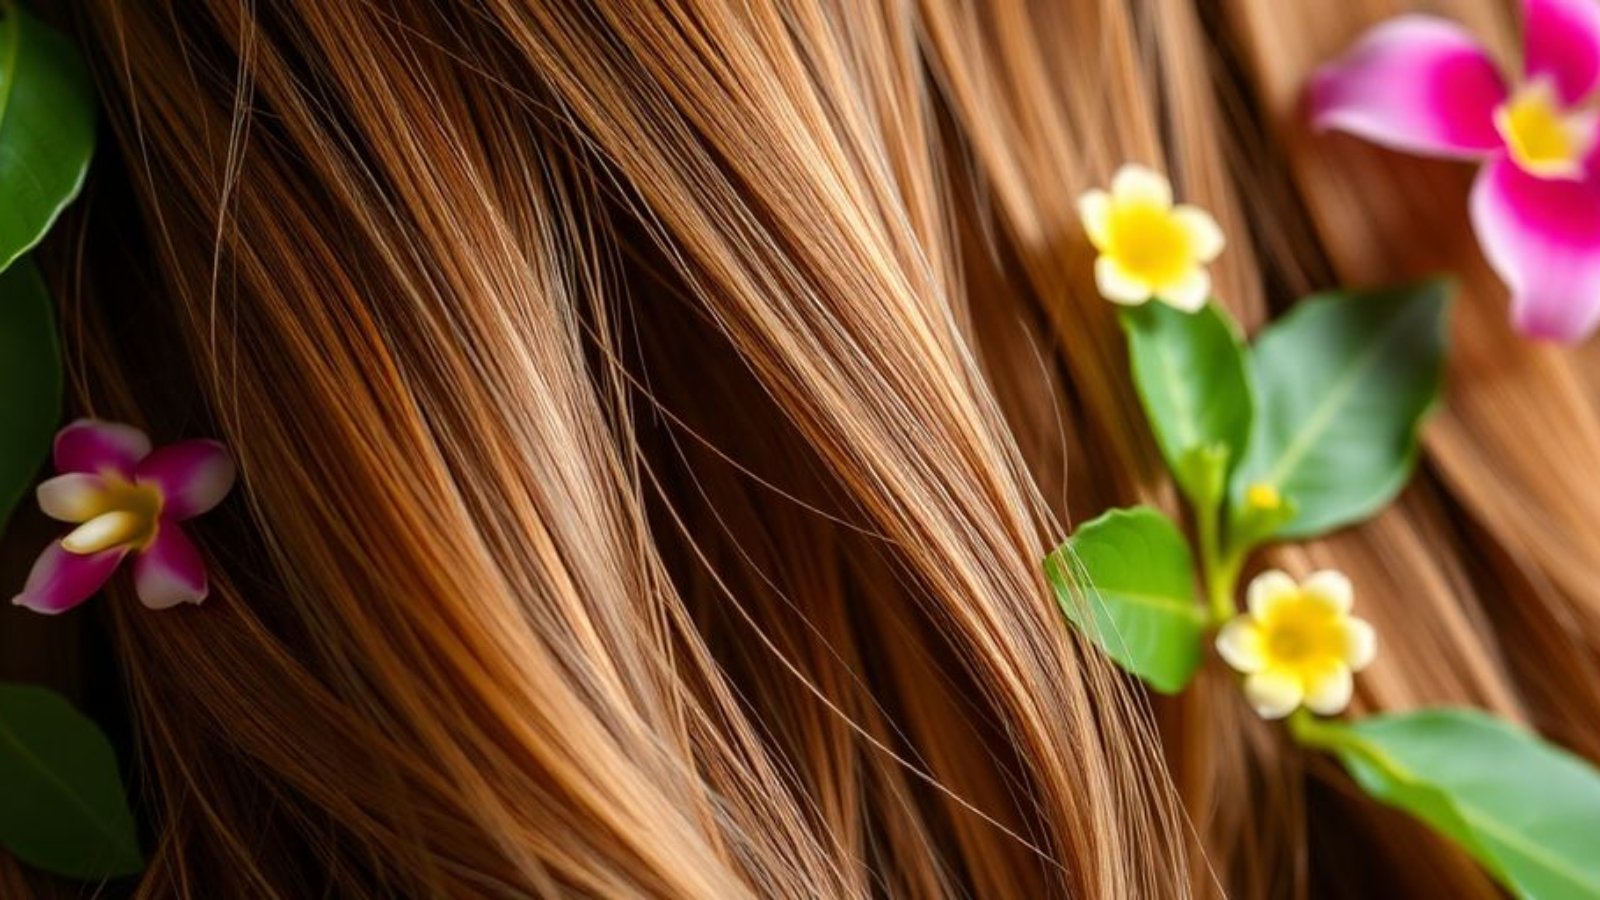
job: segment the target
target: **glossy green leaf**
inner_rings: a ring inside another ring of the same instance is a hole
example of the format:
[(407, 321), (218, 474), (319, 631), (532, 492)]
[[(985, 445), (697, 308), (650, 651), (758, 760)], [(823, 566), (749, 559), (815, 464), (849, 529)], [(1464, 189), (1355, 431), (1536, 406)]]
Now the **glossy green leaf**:
[(93, 149), (96, 105), (91, 81), (78, 54), (67, 38), (24, 13), (14, 2), (0, 0), (0, 269), (4, 269), (43, 238), (63, 208), (75, 197), (83, 183)]
[(1191, 462), (1196, 451), (1223, 452), (1224, 470), (1243, 455), (1248, 439), (1253, 404), (1246, 355), (1236, 326), (1214, 302), (1191, 315), (1157, 302), (1123, 310), (1121, 320), (1128, 341), (1130, 365), (1139, 394), (1164, 459), (1187, 495), (1198, 504), (1217, 499), (1205, 495), (1206, 485), (1199, 482)]
[(1045, 559), (1045, 570), (1065, 615), (1120, 665), (1163, 693), (1176, 693), (1186, 685), (1203, 658), (1205, 618), (1195, 599), (1193, 562), (1185, 538), (1168, 518), (1148, 506), (1112, 511), (1080, 527), (1065, 544)]
[(1557, 900), (1600, 897), (1600, 772), (1579, 758), (1518, 727), (1476, 710), (1443, 709), (1370, 718), (1351, 725), (1315, 722), (1314, 741), (1334, 751), (1366, 793), (1414, 815), (1457, 842), (1521, 897)]
[(60, 417), (61, 395), (61, 371), (51, 299), (37, 270), (29, 260), (22, 259), (0, 274), (0, 385), (5, 386), (0, 392), (0, 526), (9, 518), (11, 512), (32, 483), (51, 446)]
[(143, 868), (134, 821), (128, 808), (112, 748), (98, 728), (55, 693), (32, 686), (0, 684), (0, 844), (21, 860), (42, 869), (76, 878), (97, 879), (133, 874)]
[(1277, 525), (1268, 537), (1302, 540), (1369, 517), (1394, 498), (1414, 470), (1420, 425), (1439, 400), (1447, 339), (1447, 311), (1453, 288), (1448, 282), (1435, 280), (1380, 291), (1326, 294), (1307, 300), (1260, 336), (1251, 353), (1251, 366), (1258, 399), (1248, 453), (1232, 478), (1230, 493), (1235, 519), (1242, 513), (1246, 491), (1255, 484), (1271, 485), (1294, 504), (1295, 514)]

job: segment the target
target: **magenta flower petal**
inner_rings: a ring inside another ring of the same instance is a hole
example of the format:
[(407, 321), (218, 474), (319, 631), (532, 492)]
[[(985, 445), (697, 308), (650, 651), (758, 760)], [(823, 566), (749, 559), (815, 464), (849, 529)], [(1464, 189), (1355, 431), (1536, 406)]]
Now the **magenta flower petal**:
[(63, 473), (75, 472), (101, 474), (109, 470), (125, 476), (131, 476), (137, 463), (151, 452), (151, 442), (147, 435), (132, 426), (89, 419), (80, 419), (65, 427), (57, 434), (54, 445), (54, 463), (57, 470)]
[(160, 489), (164, 497), (164, 514), (171, 519), (183, 520), (203, 513), (218, 505), (232, 487), (236, 474), (234, 463), (222, 444), (208, 440), (190, 440), (162, 447), (143, 460), (136, 469), (136, 478), (140, 483), (153, 485)]
[(1553, 82), (1562, 101), (1568, 105), (1576, 104), (1592, 92), (1600, 82), (1600, 6), (1592, 0), (1525, 0), (1524, 68), (1528, 78), (1547, 77)]
[(1312, 81), (1310, 99), (1313, 126), (1342, 130), (1395, 149), (1437, 156), (1475, 158), (1501, 147), (1502, 141), (1493, 123), (1494, 111), (1507, 97), (1507, 87), (1498, 69), (1482, 47), (1464, 30), (1447, 21), (1417, 14), (1395, 18), (1370, 30), (1343, 57), (1318, 70)]
[(1592, 333), (1600, 319), (1600, 181), (1544, 180), (1523, 171), (1512, 161), (1503, 157), (1487, 164), (1476, 179), (1471, 198), (1472, 220), (1487, 259), (1512, 291), (1512, 320), (1517, 329), (1528, 336), (1572, 343)]
[(208, 582), (200, 552), (175, 522), (166, 520), (161, 523), (155, 540), (135, 558), (134, 571), (136, 592), (145, 606), (154, 609), (164, 609), (183, 603), (201, 603), (208, 596)]
[(111, 576), (127, 552), (125, 548), (114, 548), (97, 553), (84, 555), (74, 554), (64, 549), (59, 542), (53, 542), (40, 556), (32, 568), (22, 593), (13, 598), (13, 604), (44, 614), (58, 614), (79, 605), (99, 590)]

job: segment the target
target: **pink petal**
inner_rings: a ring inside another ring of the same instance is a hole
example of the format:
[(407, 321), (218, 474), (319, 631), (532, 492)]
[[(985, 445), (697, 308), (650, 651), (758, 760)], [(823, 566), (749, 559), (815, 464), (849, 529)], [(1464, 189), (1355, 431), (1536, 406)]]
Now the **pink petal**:
[(1600, 6), (1592, 0), (1525, 0), (1524, 68), (1529, 78), (1542, 76), (1551, 78), (1563, 103), (1571, 105), (1585, 98), (1600, 82)]
[(1600, 181), (1592, 177), (1582, 181), (1544, 180), (1526, 173), (1506, 157), (1489, 162), (1480, 173), (1472, 191), (1471, 208), (1473, 224), (1486, 257), (1512, 291), (1512, 322), (1524, 335), (1572, 343), (1589, 335), (1600, 322)]
[(151, 442), (143, 432), (131, 426), (89, 419), (80, 419), (62, 429), (56, 436), (54, 446), (54, 463), (57, 471), (64, 473), (75, 472), (102, 474), (109, 470), (130, 477), (136, 464), (151, 452)]
[(182, 520), (206, 512), (221, 502), (233, 485), (236, 473), (234, 463), (222, 444), (208, 440), (189, 440), (162, 447), (151, 454), (137, 467), (136, 478), (141, 483), (154, 485), (160, 489), (164, 497), (164, 516)]
[(1312, 80), (1310, 99), (1314, 127), (1343, 130), (1395, 149), (1437, 156), (1475, 158), (1500, 147), (1502, 141), (1494, 126), (1493, 112), (1508, 97), (1504, 80), (1490, 57), (1470, 35), (1449, 21), (1418, 15), (1394, 18), (1370, 30), (1341, 58), (1320, 69)]
[(135, 558), (134, 567), (136, 591), (143, 604), (152, 609), (164, 609), (183, 603), (200, 603), (208, 596), (208, 582), (202, 559), (197, 548), (176, 523), (170, 520), (162, 520), (155, 540)]
[(33, 566), (22, 593), (13, 598), (13, 604), (44, 614), (58, 614), (79, 605), (95, 593), (107, 582), (126, 553), (124, 548), (116, 548), (88, 555), (72, 554), (55, 541), (44, 551)]

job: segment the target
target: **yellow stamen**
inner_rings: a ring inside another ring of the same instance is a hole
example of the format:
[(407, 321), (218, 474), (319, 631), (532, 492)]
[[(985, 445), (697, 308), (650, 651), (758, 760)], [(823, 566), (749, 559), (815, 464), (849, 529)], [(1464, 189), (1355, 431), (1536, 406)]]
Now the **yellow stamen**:
[(63, 548), (75, 554), (90, 554), (120, 546), (139, 551), (155, 539), (163, 503), (161, 493), (155, 488), (125, 481), (115, 476), (107, 476), (105, 487), (96, 500), (97, 513), (61, 540)]
[(1153, 284), (1164, 284), (1178, 280), (1195, 265), (1195, 249), (1189, 233), (1173, 215), (1171, 210), (1151, 203), (1131, 203), (1118, 206), (1111, 214), (1106, 253), (1117, 260), (1127, 272), (1142, 281)]
[(1562, 107), (1554, 90), (1547, 82), (1539, 81), (1520, 88), (1495, 114), (1495, 124), (1515, 162), (1528, 173), (1547, 178), (1572, 178), (1581, 174), (1583, 157), (1592, 142), (1592, 123), (1585, 122)]
[(1279, 604), (1262, 624), (1269, 667), (1296, 671), (1313, 669), (1319, 666), (1342, 661), (1346, 643), (1343, 627), (1344, 614), (1332, 610), (1324, 604), (1295, 598)]

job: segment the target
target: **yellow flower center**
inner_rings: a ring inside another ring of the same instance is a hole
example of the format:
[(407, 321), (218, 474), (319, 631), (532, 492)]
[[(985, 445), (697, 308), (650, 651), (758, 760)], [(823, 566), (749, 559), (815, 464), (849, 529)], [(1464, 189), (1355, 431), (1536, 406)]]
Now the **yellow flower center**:
[(1172, 209), (1150, 202), (1118, 203), (1110, 215), (1105, 252), (1116, 259), (1129, 274), (1150, 284), (1166, 284), (1181, 278), (1195, 265), (1196, 255), (1191, 234), (1173, 214)]
[(1272, 608), (1270, 615), (1261, 625), (1268, 668), (1302, 672), (1313, 670), (1342, 661), (1346, 647), (1346, 636), (1343, 624), (1345, 617), (1319, 600), (1299, 596), (1281, 601)]
[(106, 475), (104, 488), (96, 498), (90, 517), (61, 541), (64, 549), (76, 554), (91, 554), (122, 545), (134, 550), (143, 550), (155, 538), (163, 505), (163, 497), (156, 488), (127, 481), (116, 475)]
[(1264, 510), (1278, 510), (1282, 505), (1282, 497), (1276, 487), (1269, 483), (1259, 482), (1250, 486), (1246, 492), (1246, 502), (1253, 508)]
[(1592, 135), (1584, 133), (1592, 129), (1562, 107), (1553, 89), (1544, 81), (1521, 87), (1495, 114), (1495, 123), (1514, 161), (1527, 172), (1542, 177), (1575, 177), (1581, 174), (1583, 157), (1592, 142)]

